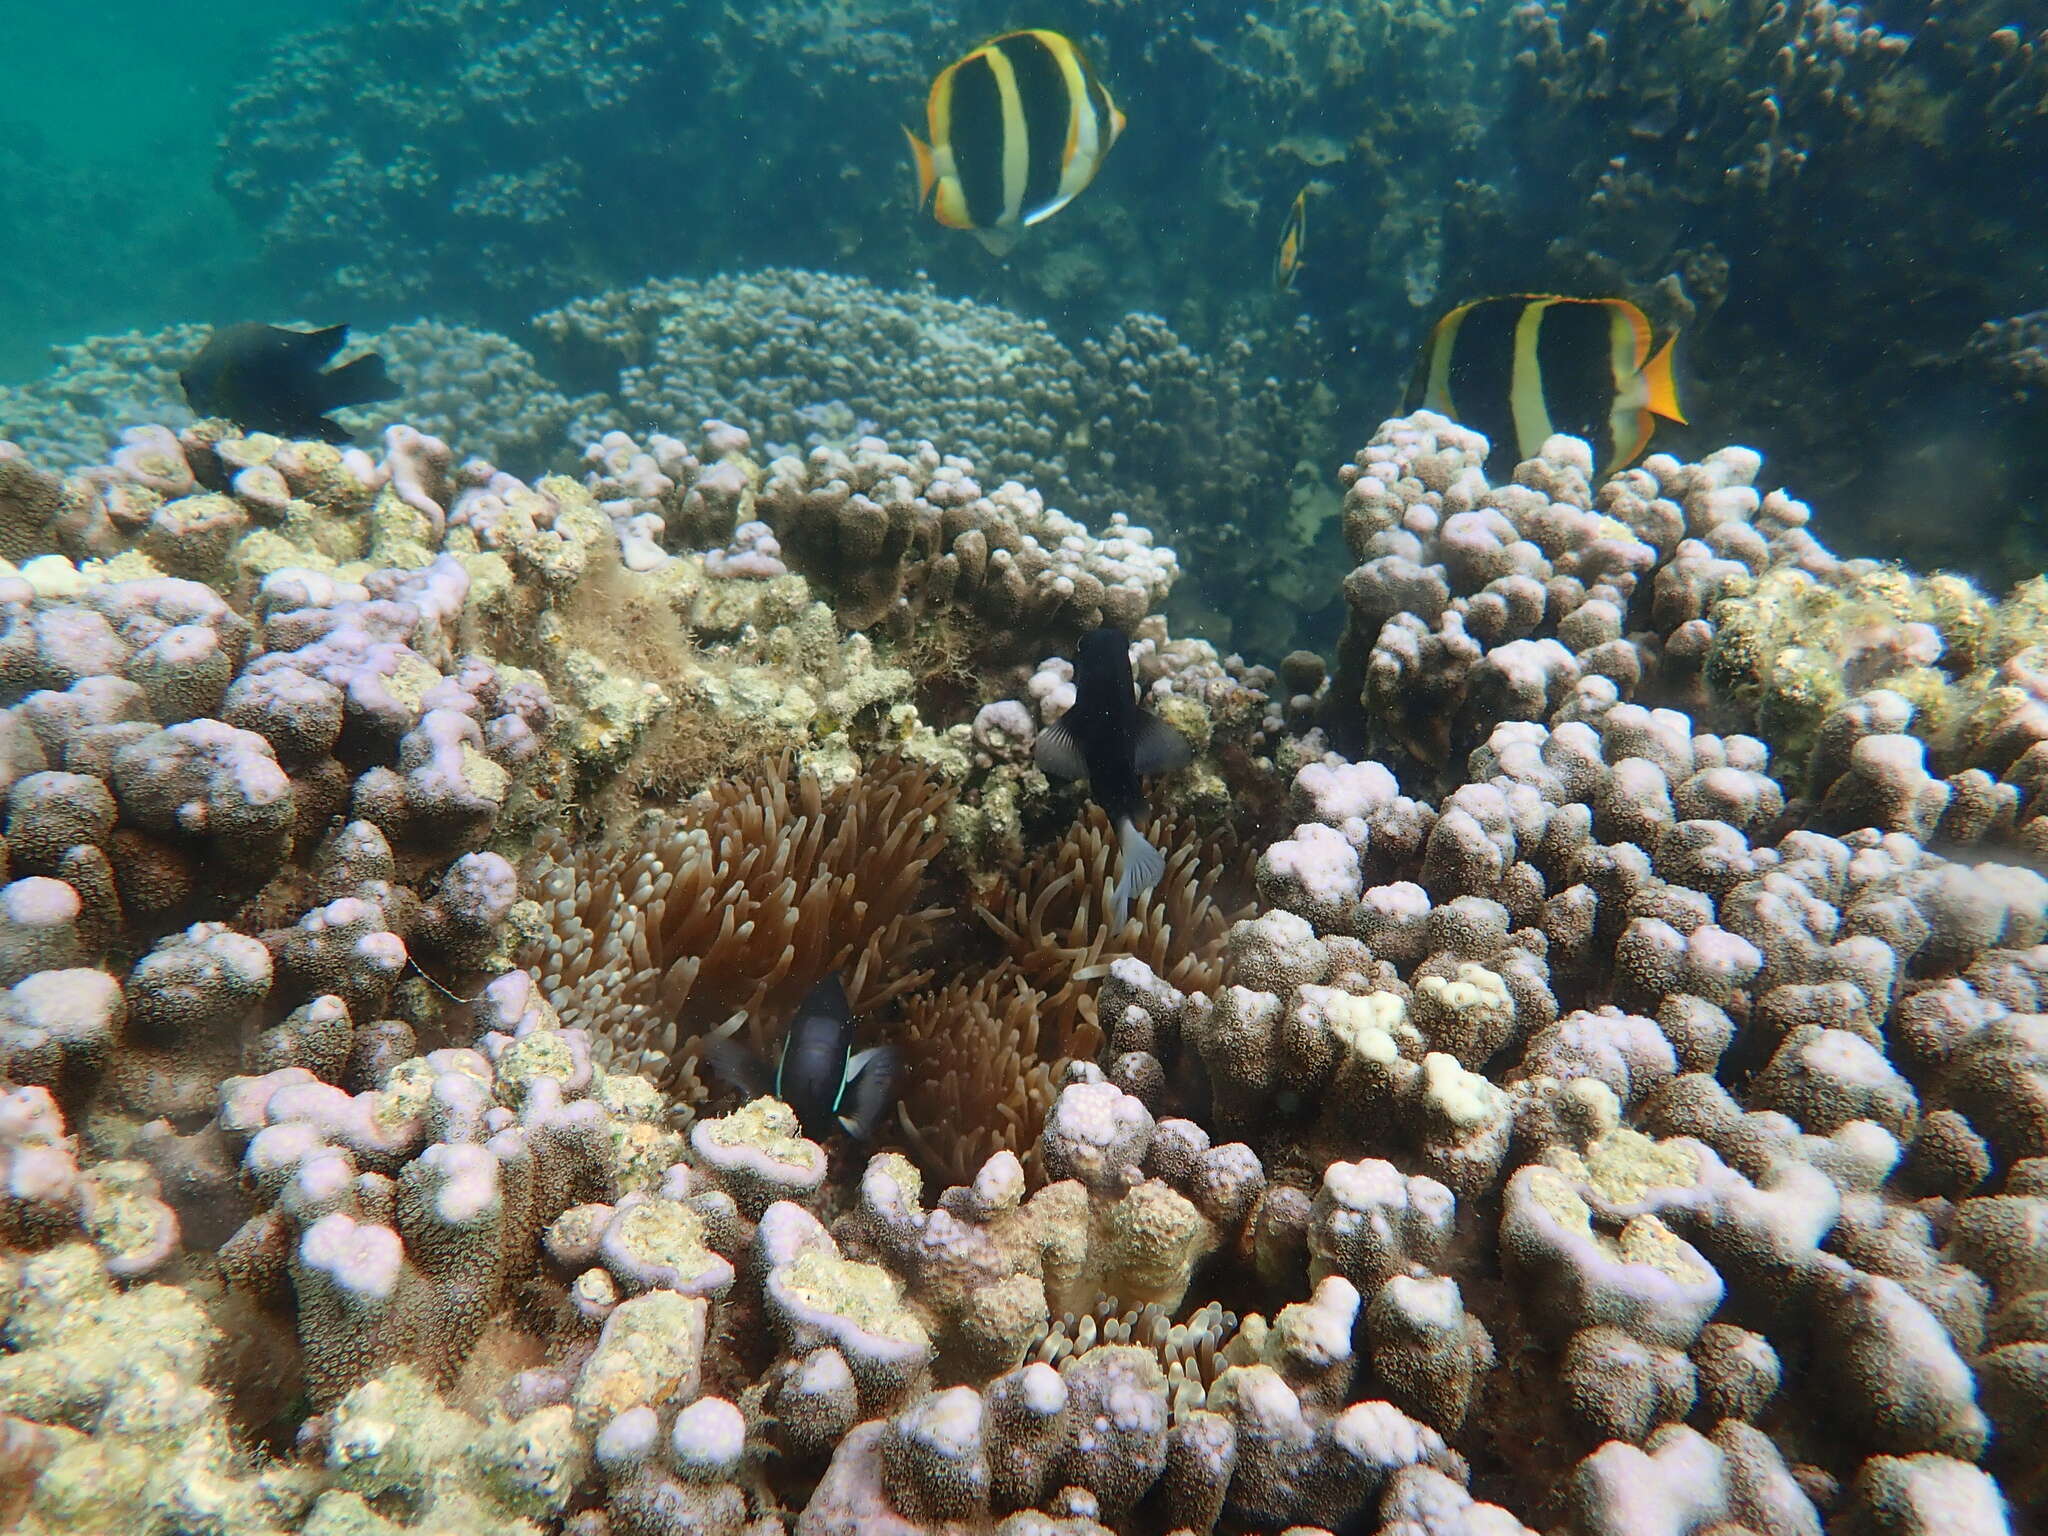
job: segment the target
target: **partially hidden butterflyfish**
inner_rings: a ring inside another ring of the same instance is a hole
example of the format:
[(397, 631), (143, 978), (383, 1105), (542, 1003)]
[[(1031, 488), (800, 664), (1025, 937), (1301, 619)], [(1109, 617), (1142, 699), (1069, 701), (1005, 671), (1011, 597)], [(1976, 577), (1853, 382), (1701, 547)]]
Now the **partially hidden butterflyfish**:
[(190, 406), (202, 415), (227, 418), (245, 430), (335, 443), (350, 441), (351, 433), (327, 415), (334, 409), (392, 399), (398, 394), (380, 354), (368, 353), (331, 370), (327, 366), (346, 341), (349, 326), (344, 323), (305, 333), (256, 322), (244, 322), (215, 330), (200, 353), (179, 375)]
[(1305, 238), (1306, 206), (1308, 188), (1304, 187), (1290, 205), (1276, 252), (1273, 277), (1275, 290), (1282, 293), (1291, 290), (1296, 276), (1302, 267)]
[(1164, 873), (1165, 859), (1138, 827), (1147, 810), (1140, 776), (1176, 770), (1191, 761), (1193, 751), (1184, 736), (1139, 705), (1129, 658), (1129, 636), (1114, 626), (1102, 626), (1082, 636), (1075, 661), (1075, 703), (1035, 740), (1035, 763), (1048, 775), (1086, 781), (1090, 795), (1109, 817), (1119, 840), (1120, 873), (1109, 902), (1113, 926), (1121, 929), (1128, 916), (1132, 899), (1153, 887)]
[(1428, 408), (1483, 433), (1492, 445), (1488, 475), (1504, 478), (1519, 461), (1535, 457), (1548, 437), (1559, 432), (1585, 439), (1593, 449), (1597, 474), (1604, 476), (1625, 468), (1645, 452), (1659, 417), (1684, 425), (1673, 374), (1674, 335), (1653, 351), (1652, 325), (1637, 305), (1619, 298), (1583, 299), (1552, 295), (1514, 295), (1478, 300), (1453, 309), (1435, 324), (1424, 346), (1404, 409)]
[(1089, 184), (1127, 122), (1077, 47), (1058, 32), (1034, 28), (999, 35), (943, 69), (933, 81), (927, 102), (928, 142), (906, 128), (916, 167), (920, 209), (930, 199), (940, 225), (970, 231), (997, 257), (1008, 253), (1023, 229), (1053, 216)]

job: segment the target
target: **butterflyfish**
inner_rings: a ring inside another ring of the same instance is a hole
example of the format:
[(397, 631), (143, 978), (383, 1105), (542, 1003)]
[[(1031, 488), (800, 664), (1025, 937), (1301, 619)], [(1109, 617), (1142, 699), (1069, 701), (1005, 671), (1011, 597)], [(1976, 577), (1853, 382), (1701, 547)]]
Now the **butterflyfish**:
[(1597, 472), (1604, 477), (1630, 465), (1646, 451), (1658, 418), (1685, 424), (1673, 376), (1674, 335), (1654, 352), (1651, 322), (1635, 304), (1619, 298), (1582, 299), (1553, 295), (1515, 295), (1478, 300), (1452, 310), (1436, 323), (1422, 351), (1404, 409), (1426, 407), (1483, 433), (1492, 445), (1487, 472), (1497, 479), (1511, 473), (1516, 462), (1536, 456), (1547, 437), (1560, 432), (1585, 439), (1593, 448)]
[(369, 353), (331, 370), (326, 366), (345, 342), (349, 327), (344, 323), (305, 333), (256, 322), (246, 322), (214, 330), (202, 351), (179, 376), (189, 403), (200, 415), (225, 417), (246, 430), (335, 443), (350, 441), (351, 434), (326, 414), (343, 407), (391, 399), (398, 393), (379, 354)]
[(1118, 834), (1121, 872), (1110, 901), (1114, 926), (1123, 927), (1132, 899), (1155, 885), (1164, 872), (1165, 857), (1146, 839), (1137, 824), (1147, 810), (1140, 776), (1172, 771), (1189, 763), (1193, 752), (1185, 737), (1139, 705), (1130, 663), (1128, 637), (1114, 626), (1102, 626), (1081, 637), (1075, 667), (1075, 702), (1060, 719), (1037, 735), (1034, 752), (1036, 765), (1050, 776), (1086, 780), (1091, 798), (1102, 807)]
[(1034, 29), (1003, 33), (943, 69), (932, 83), (927, 104), (928, 142), (906, 128), (916, 167), (919, 208), (930, 200), (940, 225), (970, 231), (997, 257), (1009, 252), (1024, 228), (1053, 216), (1089, 184), (1127, 122), (1077, 47), (1054, 30)]
[(1274, 266), (1274, 286), (1277, 293), (1292, 290), (1295, 278), (1302, 266), (1305, 237), (1306, 203), (1309, 188), (1303, 187), (1290, 206), (1277, 248)]

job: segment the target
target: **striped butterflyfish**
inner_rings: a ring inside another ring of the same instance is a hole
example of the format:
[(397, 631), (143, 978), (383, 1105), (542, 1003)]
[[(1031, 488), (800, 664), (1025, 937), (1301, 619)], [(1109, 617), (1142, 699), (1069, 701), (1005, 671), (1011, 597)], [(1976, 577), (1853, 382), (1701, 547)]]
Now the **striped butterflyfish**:
[(1034, 29), (1003, 33), (941, 70), (931, 86), (927, 106), (929, 143), (906, 128), (916, 166), (920, 208), (930, 198), (939, 224), (972, 231), (995, 256), (1006, 255), (1022, 231), (1059, 211), (1090, 183), (1127, 121), (1076, 46), (1056, 31)]
[(1580, 299), (1554, 295), (1514, 295), (1478, 300), (1452, 310), (1436, 323), (1423, 350), (1404, 408), (1426, 407), (1484, 434), (1492, 445), (1487, 472), (1497, 480), (1511, 473), (1515, 463), (1537, 456), (1546, 438), (1558, 432), (1582, 438), (1592, 446), (1599, 476), (1628, 467), (1646, 450), (1658, 416), (1684, 425), (1672, 372), (1674, 335), (1653, 353), (1651, 324), (1639, 307), (1624, 299)]
[(1309, 188), (1305, 186), (1297, 195), (1289, 209), (1276, 252), (1274, 267), (1274, 285), (1276, 292), (1284, 293), (1292, 289), (1295, 279), (1303, 264), (1303, 254), (1306, 231), (1306, 204)]

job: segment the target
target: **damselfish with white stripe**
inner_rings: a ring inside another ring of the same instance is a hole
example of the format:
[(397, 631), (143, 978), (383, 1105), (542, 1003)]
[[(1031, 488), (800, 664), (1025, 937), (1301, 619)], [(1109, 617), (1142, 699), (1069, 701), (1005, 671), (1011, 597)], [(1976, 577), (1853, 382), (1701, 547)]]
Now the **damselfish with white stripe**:
[(1638, 307), (1624, 299), (1580, 299), (1554, 295), (1512, 295), (1474, 301), (1450, 311), (1434, 327), (1422, 351), (1405, 409), (1426, 407), (1485, 434), (1492, 446), (1487, 473), (1503, 479), (1520, 460), (1536, 457), (1547, 438), (1559, 432), (1585, 439), (1593, 447), (1597, 473), (1605, 477), (1631, 464), (1646, 450), (1658, 417), (1684, 424), (1673, 377), (1674, 335), (1653, 353), (1651, 323)]
[(892, 1104), (901, 1070), (901, 1054), (889, 1044), (854, 1052), (854, 1016), (840, 976), (835, 972), (822, 979), (811, 991), (786, 1030), (778, 1060), (772, 1067), (727, 1033), (715, 1035), (705, 1044), (705, 1059), (717, 1079), (751, 1097), (770, 1095), (786, 1103), (796, 1114), (807, 1136), (822, 1142), (840, 1130), (861, 1142), (872, 1138)]
[(995, 256), (1006, 255), (1024, 229), (1054, 215), (1089, 184), (1127, 122), (1077, 47), (1058, 32), (1033, 28), (999, 35), (942, 70), (932, 84), (927, 103), (929, 143), (906, 128), (918, 175), (920, 209), (930, 198), (939, 224), (972, 231)]

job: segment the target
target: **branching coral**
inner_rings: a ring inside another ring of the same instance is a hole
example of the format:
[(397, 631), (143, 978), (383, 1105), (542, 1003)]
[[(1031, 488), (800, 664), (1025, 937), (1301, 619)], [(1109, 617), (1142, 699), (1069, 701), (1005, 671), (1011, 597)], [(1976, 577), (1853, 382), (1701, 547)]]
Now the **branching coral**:
[(686, 1099), (703, 1093), (695, 1068), (705, 1033), (740, 1012), (757, 1047), (821, 977), (844, 968), (855, 1007), (868, 1011), (929, 978), (913, 968), (915, 950), (941, 912), (920, 904), (925, 869), (944, 843), (943, 818), (952, 794), (920, 764), (886, 761), (833, 789), (783, 763), (747, 781), (720, 782), (675, 813), (650, 813), (637, 828), (592, 846), (573, 847), (558, 834), (541, 839), (533, 882), (542, 902), (544, 931), (525, 958), (566, 1023), (591, 1031), (607, 1060), (652, 1076)]

